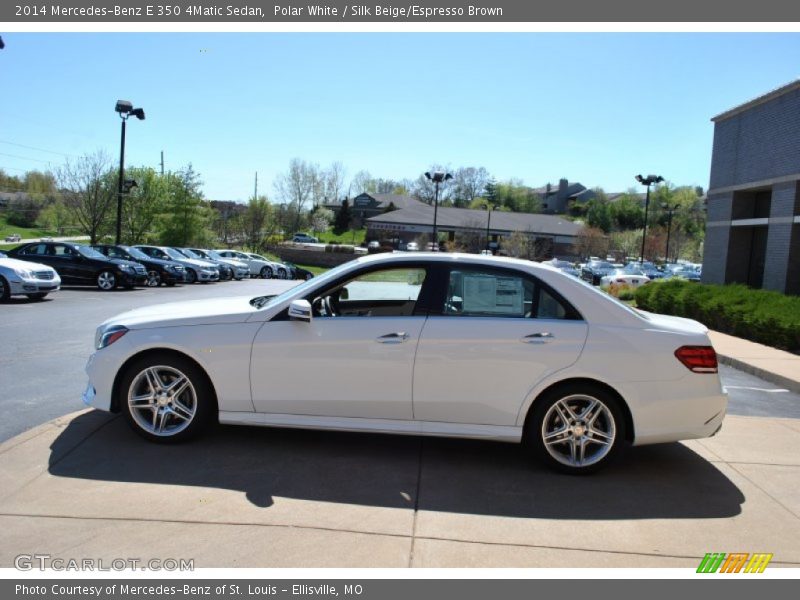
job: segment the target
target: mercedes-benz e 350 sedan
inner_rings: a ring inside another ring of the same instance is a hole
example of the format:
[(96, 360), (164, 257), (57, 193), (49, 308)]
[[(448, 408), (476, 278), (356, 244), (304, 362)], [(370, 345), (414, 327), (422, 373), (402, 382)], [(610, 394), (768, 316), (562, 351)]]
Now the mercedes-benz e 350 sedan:
[(91, 407), (123, 413), (135, 431), (151, 441), (169, 442), (187, 439), (214, 423), (449, 436), (521, 442), (552, 467), (568, 472), (587, 473), (610, 461), (623, 447), (711, 436), (722, 426), (727, 401), (717, 373), (717, 359), (704, 326), (692, 320), (637, 312), (583, 282), (537, 263), (484, 256), (432, 253), (370, 255), (350, 262), (275, 296), (224, 298), (157, 305), (127, 312), (105, 321), (96, 331), (96, 350), (86, 366), (90, 380), (83, 398)]

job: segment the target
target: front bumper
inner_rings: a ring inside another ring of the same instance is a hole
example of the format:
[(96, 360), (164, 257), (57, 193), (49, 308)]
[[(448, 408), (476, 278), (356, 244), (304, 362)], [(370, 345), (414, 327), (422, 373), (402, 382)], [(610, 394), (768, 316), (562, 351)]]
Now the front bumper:
[(11, 278), (8, 282), (11, 295), (22, 295), (42, 293), (48, 293), (60, 290), (61, 279), (56, 274), (53, 279), (48, 280), (21, 278)]
[(121, 271), (117, 273), (119, 284), (123, 286), (145, 286), (147, 279), (147, 275), (144, 274)]
[(203, 282), (212, 282), (219, 281), (220, 275), (218, 271), (197, 271), (197, 280)]

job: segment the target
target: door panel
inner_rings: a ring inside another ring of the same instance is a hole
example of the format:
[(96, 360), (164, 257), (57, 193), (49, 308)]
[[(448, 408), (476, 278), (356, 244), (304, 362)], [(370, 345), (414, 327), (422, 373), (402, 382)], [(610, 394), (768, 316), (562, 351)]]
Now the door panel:
[(452, 267), (446, 277), (446, 292), (441, 301), (440, 316), (430, 316), (422, 332), (415, 362), (413, 397), (413, 411), (415, 420), (507, 426), (515, 426), (520, 408), (536, 384), (545, 377), (572, 364), (579, 358), (589, 329), (571, 305), (535, 278), (509, 269), (465, 265)]
[(429, 317), (420, 338), (414, 374), (413, 411), (415, 420), (514, 426), (521, 406), (534, 386), (543, 378), (574, 363), (580, 355), (587, 335), (587, 325), (582, 321), (544, 319), (473, 317)]
[(265, 323), (254, 340), (251, 364), (251, 385), (254, 405), (257, 412), (305, 415), (383, 419), (412, 419), (411, 401), (414, 354), (425, 317), (340, 317), (315, 317), (311, 323), (295, 321), (275, 321)]

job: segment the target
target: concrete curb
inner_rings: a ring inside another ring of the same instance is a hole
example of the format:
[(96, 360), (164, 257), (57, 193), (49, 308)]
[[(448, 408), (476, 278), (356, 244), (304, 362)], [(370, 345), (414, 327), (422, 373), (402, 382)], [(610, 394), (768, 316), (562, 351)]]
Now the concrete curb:
[(760, 368), (739, 359), (728, 356), (718, 353), (717, 356), (720, 363), (737, 369), (744, 372), (758, 377), (787, 389), (792, 392), (800, 394), (800, 382), (780, 375), (768, 370)]

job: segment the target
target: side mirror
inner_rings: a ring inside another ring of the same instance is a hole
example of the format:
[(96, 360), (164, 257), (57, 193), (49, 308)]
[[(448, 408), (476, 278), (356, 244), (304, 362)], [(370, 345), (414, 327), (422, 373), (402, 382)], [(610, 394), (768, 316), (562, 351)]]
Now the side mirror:
[(338, 298), (340, 300), (348, 300), (349, 298), (349, 293), (348, 288), (344, 287), (340, 290)]
[(312, 309), (309, 301), (302, 299), (291, 301), (288, 311), (288, 315), (291, 320), (302, 321), (310, 323), (312, 319)]

